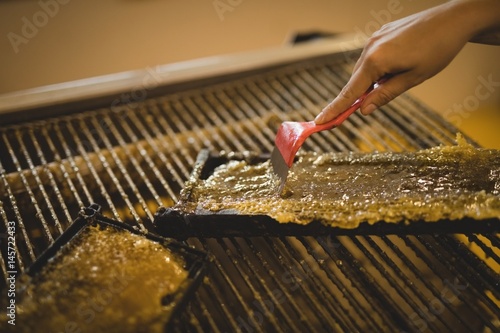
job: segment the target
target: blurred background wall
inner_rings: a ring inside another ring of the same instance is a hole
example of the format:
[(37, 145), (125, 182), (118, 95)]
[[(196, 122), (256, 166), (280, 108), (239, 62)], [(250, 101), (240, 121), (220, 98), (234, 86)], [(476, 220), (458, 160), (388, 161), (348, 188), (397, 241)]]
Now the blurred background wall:
[[(67, 81), (210, 56), (279, 46), (287, 42), (292, 32), (317, 30), (354, 33), (356, 37), (365, 38), (383, 24), (443, 2), (431, 0), (377, 0), (353, 1), (319, 0), (78, 0), (0, 0), (0, 94)], [(447, 119), (484, 146), (500, 148), (498, 129), (500, 122), (500, 47), (469, 44), (443, 72), (411, 90), (413, 95), (440, 113)]]

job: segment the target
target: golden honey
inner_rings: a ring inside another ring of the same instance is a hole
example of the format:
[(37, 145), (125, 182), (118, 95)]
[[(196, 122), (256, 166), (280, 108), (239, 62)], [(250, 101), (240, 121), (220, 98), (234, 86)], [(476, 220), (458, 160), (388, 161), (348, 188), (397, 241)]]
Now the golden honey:
[(284, 193), (277, 193), (278, 179), (273, 173), (269, 161), (254, 165), (250, 165), (244, 161), (232, 161), (217, 168), (207, 180), (192, 179), (186, 186), (184, 194), (189, 193), (189, 200), (182, 202), (182, 210), (193, 213), (231, 213), (247, 215), (267, 215), (279, 221), (306, 224), (314, 220), (336, 227), (354, 228), (363, 222), (374, 223), (379, 221), (394, 222), (453, 220), (468, 217), (476, 219), (500, 218), (500, 151), (474, 148), (458, 136), (458, 144), (454, 146), (441, 146), (415, 152), (397, 153), (388, 152), (362, 153), (303, 153), (290, 170)]
[(162, 332), (173, 305), (163, 306), (161, 302), (163, 296), (175, 293), (188, 277), (188, 272), (183, 268), (184, 263), (166, 248), (160, 244), (138, 235), (129, 232), (108, 227), (104, 229), (97, 226), (86, 228), (34, 277), (25, 276), (18, 284), (19, 290), (16, 327), (17, 332)]

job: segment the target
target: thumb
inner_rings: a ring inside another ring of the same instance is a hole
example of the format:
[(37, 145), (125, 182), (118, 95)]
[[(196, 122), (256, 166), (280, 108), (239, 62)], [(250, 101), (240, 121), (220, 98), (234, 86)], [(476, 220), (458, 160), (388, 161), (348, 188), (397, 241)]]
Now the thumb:
[(411, 80), (411, 75), (408, 73), (402, 73), (392, 77), (388, 80), (382, 83), (375, 89), (371, 93), (367, 95), (362, 104), (360, 110), (363, 115), (367, 115), (371, 113), (381, 106), (385, 105), (409, 89), (413, 87), (419, 83), (414, 82), (416, 81)]

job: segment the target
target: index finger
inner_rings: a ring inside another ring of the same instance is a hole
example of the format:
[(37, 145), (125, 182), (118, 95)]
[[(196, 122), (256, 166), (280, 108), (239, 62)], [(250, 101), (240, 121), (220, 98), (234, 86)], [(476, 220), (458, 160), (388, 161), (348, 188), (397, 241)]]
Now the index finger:
[(378, 78), (374, 77), (368, 72), (363, 70), (361, 65), (353, 74), (347, 83), (340, 92), (338, 96), (327, 105), (316, 118), (315, 121), (318, 125), (329, 121), (333, 119), (350, 107), (357, 99), (365, 93), (368, 89)]

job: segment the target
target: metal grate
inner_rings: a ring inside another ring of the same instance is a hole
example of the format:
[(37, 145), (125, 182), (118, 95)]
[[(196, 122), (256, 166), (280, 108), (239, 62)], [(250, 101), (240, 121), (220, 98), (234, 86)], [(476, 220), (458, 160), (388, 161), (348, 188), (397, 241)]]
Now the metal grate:
[[(151, 228), (154, 213), (158, 207), (174, 205), (199, 150), (206, 147), (212, 150), (270, 152), (277, 127), (283, 119), (310, 120), (328, 99), (337, 94), (348, 77), (350, 63), (333, 56), (318, 60), (304, 61), (225, 82), (145, 100), (139, 103), (106, 108), (0, 128), (0, 233), (6, 234), (8, 222), (15, 221), (18, 271), (22, 271), (67, 228), (81, 207), (96, 202), (102, 206), (104, 215), (145, 228)], [(207, 278), (191, 303), (190, 310), (175, 322), (179, 331), (247, 332), (262, 331), (324, 331), (491, 332), (500, 330), (499, 290), (500, 242), (498, 235), (471, 235), (434, 236), (345, 236), (313, 237), (189, 239), (187, 244), (211, 253), (213, 258)], [(303, 149), (318, 151), (406, 151), (454, 142), (455, 129), (410, 97), (402, 96), (368, 118), (355, 114), (343, 125), (333, 131), (317, 134), (306, 141)], [(0, 260), (3, 276), (7, 275), (7, 246), (2, 246)]]

